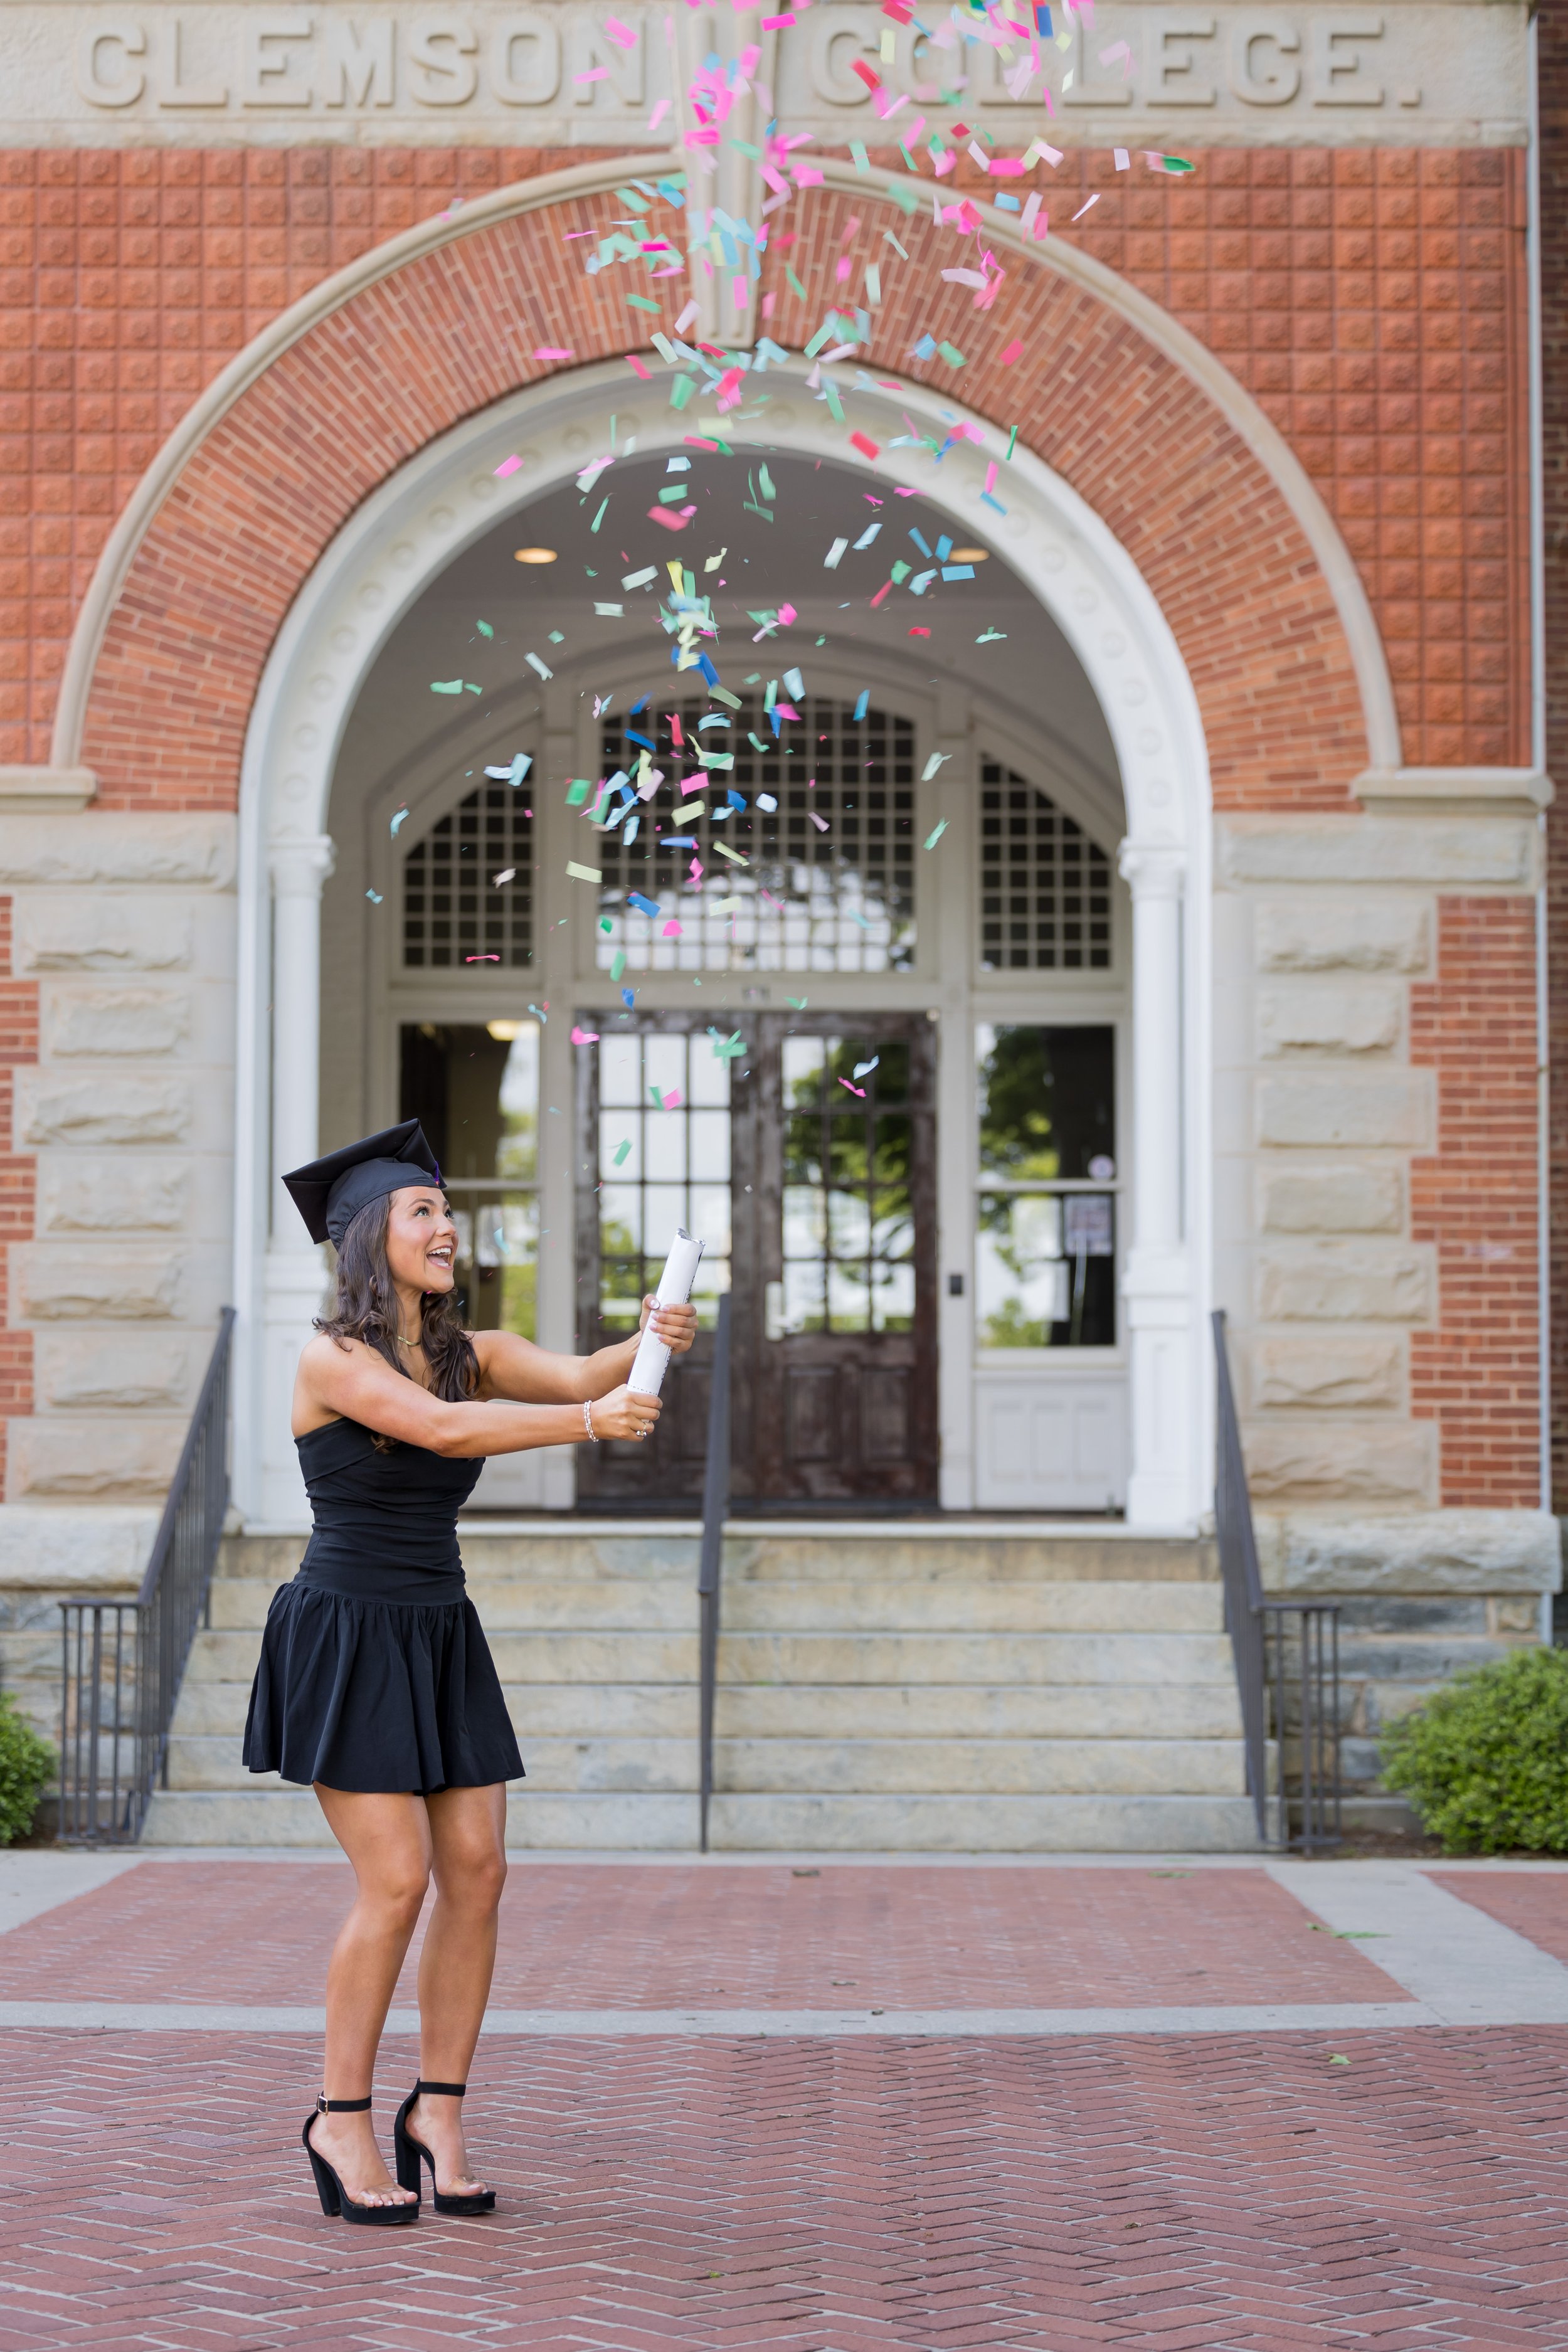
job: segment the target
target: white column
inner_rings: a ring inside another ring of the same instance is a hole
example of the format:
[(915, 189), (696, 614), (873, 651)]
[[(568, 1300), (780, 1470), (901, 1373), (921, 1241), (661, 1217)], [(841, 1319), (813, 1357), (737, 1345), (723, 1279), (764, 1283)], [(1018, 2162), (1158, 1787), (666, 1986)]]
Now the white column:
[(289, 1424), (297, 1360), (321, 1307), (326, 1282), (322, 1251), (310, 1239), (280, 1181), (281, 1174), (318, 1156), (320, 1032), (320, 923), (321, 887), (333, 865), (333, 845), (326, 835), (310, 835), (270, 844), (268, 856), (272, 889), (272, 934), (270, 1226), (263, 1285), (262, 1443), (261, 1515), (268, 1525), (306, 1527), (310, 1515)]
[(1183, 859), (1178, 850), (1123, 844), (1119, 864), (1132, 898), (1133, 1040), (1132, 1235), (1122, 1282), (1129, 1339), (1131, 1464), (1126, 1507), (1130, 1525), (1171, 1528), (1187, 1523), (1194, 1509), (1191, 1257), (1186, 1245), (1184, 1193), (1184, 1118)]

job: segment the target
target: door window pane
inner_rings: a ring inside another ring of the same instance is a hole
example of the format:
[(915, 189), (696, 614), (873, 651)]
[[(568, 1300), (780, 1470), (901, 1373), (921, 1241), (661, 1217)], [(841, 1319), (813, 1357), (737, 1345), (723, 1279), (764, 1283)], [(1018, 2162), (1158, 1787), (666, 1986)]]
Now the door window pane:
[(407, 848), (402, 863), (402, 960), (405, 969), (524, 967), (531, 961), (532, 814), (525, 789), (492, 782), (478, 787)]
[(981, 967), (986, 971), (1023, 969), (1109, 969), (1111, 963), (1110, 867), (1106, 853), (1043, 793), (992, 759), (982, 763), (981, 808)]
[(1115, 1177), (1114, 1033), (1110, 1025), (1056, 1026), (983, 1024), (977, 1031), (979, 1161), (981, 1175), (1019, 1181), (1080, 1181), (1110, 1182)]
[(979, 1203), (976, 1276), (978, 1342), (984, 1349), (1106, 1347), (1115, 1343), (1114, 1197), (1109, 1194), (981, 1193)]
[[(784, 1264), (785, 1309), (792, 1328), (854, 1332), (911, 1329), (914, 1305), (912, 1262), (913, 1234), (910, 1185), (913, 1128), (906, 1109), (884, 1109), (886, 1100), (901, 1107), (909, 1099), (910, 1059), (907, 1043), (879, 1044), (852, 1038), (795, 1036), (784, 1043), (783, 1080), (785, 1105), (782, 1252)], [(819, 1270), (808, 1285), (805, 1269), (809, 1265)]]
[(598, 1087), (598, 1169), (599, 1311), (613, 1338), (632, 1329), (639, 1318), (641, 1297), (655, 1288), (678, 1228), (705, 1243), (692, 1294), (703, 1328), (712, 1328), (718, 1297), (730, 1286), (731, 1245), (729, 1062), (717, 1056), (707, 1034), (620, 1030), (604, 1035), (595, 1049)]
[[(610, 929), (597, 939), (597, 963), (605, 971), (621, 953), (631, 970), (906, 971), (912, 967), (915, 941), (915, 729), (908, 718), (872, 709), (857, 720), (852, 705), (816, 696), (791, 704), (781, 688), (775, 698), (799, 715), (775, 720), (766, 694), (750, 694), (724, 726), (699, 729), (708, 706), (694, 700), (680, 707), (679, 744), (666, 713), (641, 713), (635, 729), (658, 745), (652, 760), (668, 779), (648, 804), (635, 797), (640, 749), (619, 720), (606, 721), (602, 741), (603, 773), (614, 789), (588, 804), (600, 810), (597, 831), (584, 830), (602, 874), (601, 911)], [(672, 825), (673, 806), (700, 803), (701, 813)], [(630, 905), (633, 892), (658, 906), (657, 917)], [(715, 847), (720, 842), (749, 862), (736, 865)], [(710, 751), (733, 764), (702, 767)]]
[(486, 1024), (408, 1024), (400, 1036), (400, 1118), (418, 1118), (439, 1162), (458, 1231), (457, 1288), (465, 1325), (473, 1329), (503, 1329), (535, 1338), (539, 1220), (537, 1194), (539, 1027), (533, 1021), (499, 1018)]

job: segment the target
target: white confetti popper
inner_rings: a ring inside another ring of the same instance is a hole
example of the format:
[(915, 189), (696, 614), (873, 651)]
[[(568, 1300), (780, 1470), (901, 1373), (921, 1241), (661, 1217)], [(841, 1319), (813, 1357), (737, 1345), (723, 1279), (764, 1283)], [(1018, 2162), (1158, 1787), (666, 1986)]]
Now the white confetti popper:
[[(688, 1303), (704, 1245), (679, 1227), (656, 1293), (659, 1307)], [(643, 1332), (626, 1385), (633, 1392), (658, 1396), (670, 1357), (670, 1349), (657, 1337), (651, 1318)]]

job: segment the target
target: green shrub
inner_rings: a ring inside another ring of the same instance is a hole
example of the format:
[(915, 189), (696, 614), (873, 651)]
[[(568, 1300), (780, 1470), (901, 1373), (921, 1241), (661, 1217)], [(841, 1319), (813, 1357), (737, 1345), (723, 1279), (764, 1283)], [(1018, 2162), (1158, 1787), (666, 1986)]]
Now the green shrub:
[(1568, 1851), (1568, 1652), (1533, 1646), (1463, 1675), (1384, 1735), (1381, 1770), (1386, 1785), (1405, 1794), (1426, 1828), (1452, 1853), (1509, 1850)]
[(8, 1844), (29, 1832), (42, 1793), (54, 1776), (57, 1763), (52, 1749), (16, 1709), (11, 1696), (0, 1693), (0, 1845)]

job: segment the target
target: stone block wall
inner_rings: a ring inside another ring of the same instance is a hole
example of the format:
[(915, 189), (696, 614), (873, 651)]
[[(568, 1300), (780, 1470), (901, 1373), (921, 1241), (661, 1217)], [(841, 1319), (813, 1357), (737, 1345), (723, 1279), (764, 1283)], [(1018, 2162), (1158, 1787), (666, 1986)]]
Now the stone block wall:
[(1539, 846), (1536, 819), (1520, 810), (1222, 820), (1215, 915), (1217, 1297), (1227, 1310), (1247, 1466), (1258, 1506), (1402, 1510), (1440, 1506), (1528, 1509), (1539, 1494), (1537, 1078), (1531, 999)]
[(1378, 1748), (1384, 1731), (1460, 1673), (1540, 1642), (1563, 1575), (1559, 1523), (1544, 1512), (1456, 1511), (1331, 1518), (1318, 1513), (1258, 1513), (1256, 1525), (1260, 1570), (1269, 1598), (1336, 1600), (1341, 1606), (1342, 1759), (1350, 1826), (1403, 1829), (1416, 1825), (1404, 1801), (1381, 1788)]
[[(8, 893), (15, 984), (36, 1006), (36, 1058), (16, 1067), (7, 1169), (16, 1171), (4, 1226), (12, 1360), (0, 1409), (7, 1414), (6, 1496), (13, 1502), (163, 1502), (231, 1280), (235, 919), (231, 817), (87, 814), (0, 816), (0, 889)], [(93, 1582), (96, 1556), (84, 1556), (71, 1581)]]

